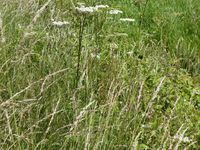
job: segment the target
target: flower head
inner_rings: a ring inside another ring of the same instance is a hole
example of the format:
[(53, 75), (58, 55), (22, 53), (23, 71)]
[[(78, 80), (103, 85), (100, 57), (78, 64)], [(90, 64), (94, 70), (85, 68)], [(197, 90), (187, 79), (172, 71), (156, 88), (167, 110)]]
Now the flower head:
[(70, 23), (66, 21), (54, 21), (51, 23), (55, 26), (61, 27), (64, 26), (71, 24)]
[(115, 10), (110, 10), (108, 13), (112, 15), (120, 14), (124, 13), (120, 10), (114, 9)]
[(85, 14), (89, 14), (94, 12), (98, 10), (97, 9), (96, 7), (88, 7), (83, 6), (79, 7), (76, 7), (76, 11), (77, 9), (78, 13)]
[(96, 5), (95, 8), (100, 9), (109, 8), (109, 6), (107, 5)]
[(135, 22), (135, 19), (127, 18), (121, 18), (120, 21), (129, 22)]

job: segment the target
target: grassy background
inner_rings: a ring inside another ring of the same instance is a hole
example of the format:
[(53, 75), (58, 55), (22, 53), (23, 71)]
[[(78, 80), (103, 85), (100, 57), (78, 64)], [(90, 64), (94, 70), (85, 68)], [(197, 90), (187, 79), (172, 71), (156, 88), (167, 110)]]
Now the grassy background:
[[(103, 0), (99, 1), (91, 0), (84, 0), (86, 6), (94, 6), (98, 4), (106, 4), (111, 7), (107, 10), (114, 9), (120, 9), (124, 13), (119, 15), (109, 15), (105, 10), (85, 17), (81, 50), (81, 60), (78, 81), (77, 80), (77, 59), (80, 36), (80, 22), (83, 17), (76, 13), (71, 2), (62, 0), (52, 0), (42, 11), (38, 11), (46, 4), (46, 0), (22, 0), (18, 1), (8, 0), (0, 0), (0, 19), (3, 23), (0, 27), (0, 125), (0, 149), (142, 149), (200, 149), (200, 43), (200, 13), (199, 0), (167, 0), (163, 1), (153, 0)], [(60, 28), (52, 25), (52, 18), (56, 20), (69, 21), (69, 26)], [(137, 21), (132, 23), (119, 21), (121, 17), (128, 18), (133, 18)], [(77, 6), (77, 0), (72, 2)]]

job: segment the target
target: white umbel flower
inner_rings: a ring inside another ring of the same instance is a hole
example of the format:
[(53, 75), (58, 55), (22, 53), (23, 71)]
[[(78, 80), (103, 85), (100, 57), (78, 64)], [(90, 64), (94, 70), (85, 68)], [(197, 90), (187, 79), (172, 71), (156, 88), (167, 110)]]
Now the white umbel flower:
[(94, 12), (98, 10), (97, 9), (96, 7), (88, 7), (82, 6), (80, 7), (76, 7), (76, 9), (79, 13), (84, 14), (89, 14)]
[(109, 8), (109, 6), (107, 5), (96, 5), (95, 8), (100, 9)]
[(115, 10), (110, 10), (108, 13), (112, 15), (122, 14), (123, 12), (121, 10), (113, 9)]
[(127, 22), (135, 22), (135, 19), (129, 18), (121, 18), (120, 21)]
[(70, 23), (66, 21), (54, 21), (51, 23), (55, 26), (61, 27), (64, 26), (71, 24)]

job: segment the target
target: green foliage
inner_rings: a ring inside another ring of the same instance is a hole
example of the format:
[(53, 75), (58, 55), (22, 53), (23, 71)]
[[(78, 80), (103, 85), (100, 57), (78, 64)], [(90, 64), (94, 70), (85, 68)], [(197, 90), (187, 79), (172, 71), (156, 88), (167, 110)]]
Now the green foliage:
[[(190, 149), (200, 149), (200, 61), (200, 27), (198, 0), (170, 0), (166, 1), (146, 0), (116, 0), (106, 1), (84, 0), (86, 6), (94, 6), (98, 4), (106, 4), (110, 7), (91, 14), (78, 13), (72, 5), (78, 6), (78, 1), (68, 1), (60, 0), (52, 1), (41, 10), (47, 1), (14, 1), (0, 0), (0, 23), (0, 55), (0, 149), (139, 149), (182, 149), (186, 147)], [(56, 26), (52, 23), (56, 21), (67, 21), (71, 24), (64, 26)], [(123, 10), (123, 14), (111, 15), (107, 12), (113, 9)], [(136, 20), (133, 22), (122, 22), (119, 18), (129, 18)], [(80, 63), (79, 68), (76, 66)]]

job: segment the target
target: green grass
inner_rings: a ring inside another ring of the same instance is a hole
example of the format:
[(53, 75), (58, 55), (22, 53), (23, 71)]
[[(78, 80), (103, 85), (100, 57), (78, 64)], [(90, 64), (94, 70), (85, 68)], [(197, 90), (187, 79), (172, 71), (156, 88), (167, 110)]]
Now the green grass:
[[(48, 2), (43, 0), (24, 0), (18, 1), (0, 0), (0, 39), (0, 149), (106, 149), (136, 149), (140, 150), (147, 149), (200, 149), (200, 41), (200, 13), (199, 0), (167, 0), (163, 1), (151, 0), (103, 0), (99, 1), (89, 0), (84, 1), (87, 6), (94, 6), (98, 4), (106, 4), (111, 7), (89, 15), (81, 15), (77, 13), (72, 5), (78, 6), (76, 1), (53, 0)], [(53, 26), (51, 18), (57, 21), (68, 21), (71, 25), (64, 27)], [(122, 10), (124, 14), (111, 15), (106, 12), (112, 9)], [(133, 18), (136, 22), (122, 22), (119, 18)]]

